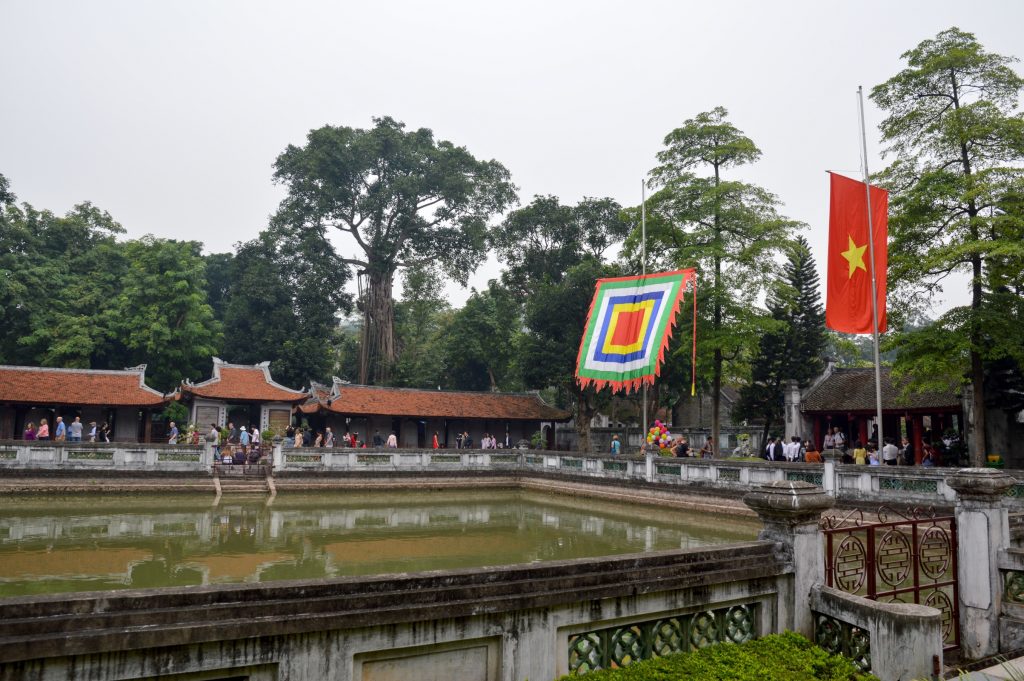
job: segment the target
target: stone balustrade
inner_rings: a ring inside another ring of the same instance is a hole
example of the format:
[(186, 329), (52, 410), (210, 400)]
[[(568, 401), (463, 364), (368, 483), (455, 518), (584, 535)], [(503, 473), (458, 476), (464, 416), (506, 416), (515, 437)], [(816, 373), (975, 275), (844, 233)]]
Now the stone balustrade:
[[(897, 503), (905, 505), (953, 507), (957, 494), (945, 481), (954, 469), (920, 467), (844, 465), (829, 460), (822, 464), (770, 462), (733, 459), (671, 458), (649, 455), (645, 458), (531, 450), (472, 450), (312, 448), (289, 448), (278, 445), (265, 449), (275, 471), (290, 474), (399, 472), (490, 471), (498, 473), (529, 473), (578, 479), (603, 478), (684, 488), (738, 496), (757, 486), (780, 481), (800, 481), (817, 485), (839, 501), (873, 504)], [(199, 473), (211, 471), (215, 449), (210, 445), (197, 446), (152, 444), (50, 442), (45, 444), (5, 441), (0, 443), (0, 475), (4, 469), (175, 471)], [(1024, 482), (1015, 482), (1002, 493), (1008, 508), (1024, 510)], [(1024, 481), (1024, 472), (1008, 471), (1009, 475)]]
[(119, 443), (97, 443), (62, 441), (49, 441), (45, 443), (27, 443), (23, 441), (1, 441), (0, 446), (0, 469), (79, 470), (127, 470), (194, 471), (209, 470), (213, 462), (213, 449), (206, 446)]

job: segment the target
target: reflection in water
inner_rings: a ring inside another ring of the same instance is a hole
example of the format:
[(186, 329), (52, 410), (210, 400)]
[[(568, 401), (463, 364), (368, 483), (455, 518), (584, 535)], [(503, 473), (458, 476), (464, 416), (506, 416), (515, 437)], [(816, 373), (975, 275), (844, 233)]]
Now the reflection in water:
[(0, 596), (77, 591), (316, 578), (488, 566), (695, 547), (713, 543), (744, 541), (755, 538), (760, 525), (752, 520), (510, 491), (473, 491), (352, 493), (345, 492), (279, 497), (269, 508), (263, 498), (229, 498), (212, 508), (207, 497), (152, 496), (139, 499), (106, 497), (10, 498), (0, 500)]

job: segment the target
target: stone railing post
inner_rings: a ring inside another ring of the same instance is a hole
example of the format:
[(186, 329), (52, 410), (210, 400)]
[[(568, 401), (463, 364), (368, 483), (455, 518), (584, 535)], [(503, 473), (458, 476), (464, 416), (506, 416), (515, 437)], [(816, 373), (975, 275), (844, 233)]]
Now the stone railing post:
[(959, 618), (961, 637), (961, 649), (967, 659), (978, 659), (999, 653), (999, 618), (1001, 613), (1002, 585), (998, 567), (998, 553), (1009, 546), (1010, 539), (1007, 510), (1002, 501), (1005, 491), (1017, 482), (1012, 477), (1000, 471), (989, 469), (962, 469), (946, 479), (946, 484), (957, 493), (955, 517), (958, 545)]
[(645, 451), (645, 480), (648, 482), (654, 482), (655, 468), (654, 464), (655, 456), (651, 451)]
[[(834, 498), (826, 494), (821, 487), (803, 481), (777, 481), (758, 487), (744, 496), (743, 502), (758, 514), (764, 526), (759, 535), (760, 539), (780, 543), (787, 558), (793, 566), (794, 573), (792, 598), (780, 593), (779, 599), (779, 624), (812, 639), (814, 622), (810, 606), (811, 587), (824, 583), (823, 539), (819, 526), (822, 513), (836, 504)], [(792, 609), (788, 612), (783, 611), (790, 603)]]

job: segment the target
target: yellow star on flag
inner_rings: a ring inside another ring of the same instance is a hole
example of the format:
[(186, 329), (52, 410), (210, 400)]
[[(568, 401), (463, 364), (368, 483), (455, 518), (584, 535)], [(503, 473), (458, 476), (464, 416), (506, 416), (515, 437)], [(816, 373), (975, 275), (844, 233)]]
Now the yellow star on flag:
[(868, 244), (858, 247), (850, 235), (848, 236), (849, 242), (848, 250), (840, 254), (849, 262), (849, 278), (852, 278), (853, 274), (858, 268), (867, 271), (863, 256)]

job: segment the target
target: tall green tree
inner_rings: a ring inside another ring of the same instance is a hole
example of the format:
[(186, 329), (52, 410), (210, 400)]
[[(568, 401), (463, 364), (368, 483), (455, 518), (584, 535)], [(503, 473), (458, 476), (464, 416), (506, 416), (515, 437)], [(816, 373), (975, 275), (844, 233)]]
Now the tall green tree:
[(350, 296), (344, 290), (349, 272), (328, 240), (316, 232), (283, 230), (272, 228), (261, 233), (258, 238), (240, 245), (230, 265), (230, 283), (224, 305), (224, 359), (244, 364), (270, 360), (276, 380), (294, 387), (306, 385), (312, 380), (327, 382), (331, 376), (332, 348), (340, 313), (348, 311), (351, 306)]
[(929, 304), (951, 272), (969, 273), (971, 304), (951, 309), (930, 326), (914, 334), (898, 334), (891, 344), (900, 350), (896, 370), (911, 377), (917, 387), (934, 387), (967, 374), (973, 391), (972, 464), (981, 466), (985, 453), (985, 363), (1010, 358), (1024, 358), (1020, 330), (1020, 301), (1006, 284), (1022, 264), (1019, 199), (1024, 181), (1024, 118), (1017, 110), (1024, 81), (1010, 66), (1016, 59), (987, 52), (974, 35), (953, 27), (901, 55), (908, 66), (872, 91), (871, 98), (887, 115), (880, 127), (887, 155), (896, 159), (881, 175), (881, 182), (891, 191), (889, 286), (903, 312)]
[[(610, 198), (586, 198), (575, 205), (564, 205), (554, 196), (537, 196), (530, 204), (510, 213), (492, 233), (491, 243), (505, 267), (503, 282), (512, 295), (506, 297), (504, 319), (501, 324), (516, 341), (517, 350), (513, 364), (518, 366), (525, 386), (534, 389), (556, 388), (561, 402), (573, 410), (580, 451), (590, 451), (590, 423), (598, 408), (610, 401), (610, 391), (581, 390), (575, 379), (576, 358), (596, 279), (611, 269), (601, 260), (610, 248), (621, 242), (631, 227), (620, 205)], [(517, 320), (511, 311), (516, 300), (521, 303), (522, 336), (516, 333)]]
[(89, 203), (78, 204), (62, 217), (26, 204), (18, 206), (6, 180), (1, 175), (0, 193), (5, 196), (0, 206), (0, 361), (17, 364), (103, 368), (122, 362), (124, 358), (117, 341), (115, 303), (125, 265), (122, 249), (114, 237), (124, 230), (108, 214)]
[(202, 245), (198, 242), (169, 240), (146, 236), (124, 244), (127, 267), (117, 299), (118, 334), (125, 346), (132, 364), (148, 364), (146, 379), (153, 388), (166, 391), (171, 389), (183, 378), (198, 379), (208, 371), (209, 361), (220, 345), (221, 328), (206, 300), (205, 264), (201, 254)]
[(611, 390), (595, 391), (592, 385), (582, 390), (575, 378), (576, 360), (596, 281), (600, 278), (621, 275), (619, 268), (602, 263), (594, 257), (587, 256), (578, 264), (570, 268), (558, 283), (548, 279), (536, 285), (525, 303), (525, 323), (527, 331), (521, 339), (522, 373), (526, 386), (534, 388), (556, 387), (561, 403), (571, 408), (581, 453), (591, 451), (590, 423), (601, 407), (611, 400)]
[(521, 387), (515, 372), (519, 367), (516, 354), (520, 343), (521, 323), (517, 313), (520, 307), (516, 294), (492, 279), (487, 289), (478, 292), (474, 290), (462, 308), (453, 313), (442, 343), (446, 384), (452, 387), (470, 390), (514, 390)]
[(757, 353), (752, 359), (751, 380), (740, 390), (739, 399), (734, 408), (734, 416), (739, 419), (762, 420), (764, 424), (762, 442), (783, 415), (785, 383), (794, 379), (802, 389), (822, 373), (828, 340), (824, 323), (824, 311), (820, 298), (818, 273), (808, 243), (804, 237), (798, 236), (788, 251), (787, 259), (768, 298), (769, 321), (765, 319)]
[[(766, 189), (731, 178), (727, 171), (755, 162), (762, 154), (753, 141), (727, 120), (727, 110), (719, 107), (690, 119), (665, 137), (665, 148), (658, 155), (659, 165), (650, 172), (650, 185), (657, 190), (648, 203), (651, 219), (647, 246), (674, 267), (697, 267), (701, 303), (700, 335), (702, 356), (709, 356), (712, 409), (712, 435), (717, 447), (721, 421), (721, 390), (724, 379), (752, 354), (761, 333), (763, 315), (755, 304), (771, 280), (764, 271), (790, 241), (798, 224), (779, 215), (779, 200)], [(634, 260), (639, 247), (635, 229), (627, 245)]]
[(333, 228), (351, 237), (359, 254), (343, 261), (359, 268), (366, 278), (366, 295), (362, 302), (364, 317), (360, 365), (360, 383), (388, 383), (395, 360), (393, 281), (398, 269), (428, 262), (462, 284), (484, 257), (488, 218), (515, 202), (515, 190), (507, 170), (498, 161), (479, 161), (463, 147), (435, 139), (431, 129), (405, 130), (405, 125), (389, 117), (381, 117), (368, 129), (327, 126), (309, 132), (305, 147), (290, 146), (275, 160), (275, 179), (289, 190), (275, 217), (276, 223), (320, 233)]

